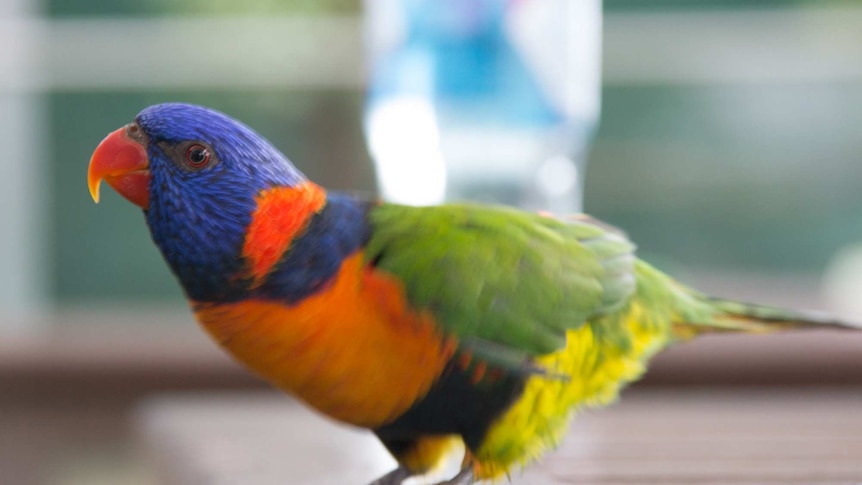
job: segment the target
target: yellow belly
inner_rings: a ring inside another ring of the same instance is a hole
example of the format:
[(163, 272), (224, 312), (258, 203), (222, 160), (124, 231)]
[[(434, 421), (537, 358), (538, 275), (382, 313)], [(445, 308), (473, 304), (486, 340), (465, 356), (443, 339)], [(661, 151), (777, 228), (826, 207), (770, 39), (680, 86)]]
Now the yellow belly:
[(552, 375), (567, 375), (569, 380), (537, 375), (530, 378), (521, 397), (491, 428), (481, 447), (475, 454), (477, 476), (483, 478), (495, 478), (505, 473), (513, 466), (526, 464), (557, 445), (575, 412), (582, 406), (597, 406), (609, 404), (616, 398), (622, 386), (638, 378), (645, 371), (645, 362), (670, 340), (669, 323), (656, 321), (645, 314), (639, 306), (633, 305), (622, 318), (610, 318), (590, 323), (568, 333), (566, 349), (541, 357), (538, 361)]

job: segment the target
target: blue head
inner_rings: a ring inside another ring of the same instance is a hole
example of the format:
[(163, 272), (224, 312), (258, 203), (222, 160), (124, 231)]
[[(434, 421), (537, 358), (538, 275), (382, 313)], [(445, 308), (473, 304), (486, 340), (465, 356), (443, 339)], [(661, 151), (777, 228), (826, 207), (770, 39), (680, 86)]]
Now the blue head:
[(153, 239), (191, 298), (197, 300), (217, 299), (233, 291), (230, 283), (242, 264), (240, 255), (246, 229), (256, 206), (255, 197), (262, 191), (273, 187), (298, 185), (306, 180), (285, 156), (252, 129), (222, 113), (200, 106), (176, 103), (166, 103), (149, 107), (140, 112), (134, 122), (110, 134), (95, 151), (90, 167), (90, 187), (97, 199), (99, 180), (104, 179), (120, 193), (143, 208)]

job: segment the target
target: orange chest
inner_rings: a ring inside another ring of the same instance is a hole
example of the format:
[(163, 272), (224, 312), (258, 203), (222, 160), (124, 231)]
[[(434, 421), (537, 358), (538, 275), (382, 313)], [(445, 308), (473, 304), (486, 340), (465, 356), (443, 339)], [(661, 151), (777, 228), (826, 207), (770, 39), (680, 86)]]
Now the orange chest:
[(333, 281), (326, 289), (292, 306), (271, 302), (249, 300), (227, 304), (197, 306), (196, 315), (200, 323), (215, 340), (238, 360), (276, 386), (293, 394), (325, 414), (345, 422), (368, 427), (376, 427), (397, 418), (428, 391), (454, 352), (455, 344), (440, 334), (430, 313), (414, 310), (408, 307), (402, 286), (395, 278), (363, 266), (362, 254), (358, 253), (345, 260)]

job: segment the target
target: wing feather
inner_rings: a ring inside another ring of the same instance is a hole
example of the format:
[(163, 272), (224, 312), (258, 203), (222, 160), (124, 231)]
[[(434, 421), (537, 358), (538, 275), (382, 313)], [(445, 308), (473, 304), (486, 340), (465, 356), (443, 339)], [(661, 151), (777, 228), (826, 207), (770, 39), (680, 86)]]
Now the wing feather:
[(552, 352), (565, 346), (566, 331), (583, 325), (589, 318), (619, 308), (629, 300), (635, 289), (633, 245), (623, 234), (585, 218), (562, 220), (503, 207), (472, 205), (451, 205), (422, 208), (385, 204), (370, 210), (371, 236), (366, 248), (366, 257), (379, 269), (397, 276), (403, 283), (411, 305), (430, 310), (445, 333), (456, 335), (465, 346), (474, 343), (477, 350), (498, 349), (499, 360), (508, 362)]

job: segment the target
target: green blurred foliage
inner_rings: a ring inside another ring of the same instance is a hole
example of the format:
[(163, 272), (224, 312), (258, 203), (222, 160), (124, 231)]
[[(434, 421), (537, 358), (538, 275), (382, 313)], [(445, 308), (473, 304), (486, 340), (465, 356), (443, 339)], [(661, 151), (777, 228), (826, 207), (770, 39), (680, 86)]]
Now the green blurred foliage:
[(858, 4), (858, 0), (604, 0), (603, 4), (606, 11), (615, 11), (634, 10), (638, 11), (649, 10), (659, 11), (672, 10), (713, 9), (775, 8), (788, 7), (803, 7), (807, 5), (847, 5)]
[(590, 213), (625, 228), (643, 252), (686, 265), (762, 271), (820, 272), (837, 249), (862, 237), (862, 191), (858, 190), (862, 174), (862, 139), (856, 134), (862, 122), (862, 83), (828, 85), (662, 86), (612, 87), (604, 89), (602, 123), (588, 163), (585, 207)]
[(221, 0), (152, 0), (146, 1), (132, 0), (48, 0), (46, 7), (48, 15), (56, 17), (87, 16), (105, 17), (110, 16), (148, 16), (171, 15), (206, 16), (314, 15), (359, 14), (362, 3), (358, 0), (247, 0), (243, 1)]

